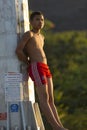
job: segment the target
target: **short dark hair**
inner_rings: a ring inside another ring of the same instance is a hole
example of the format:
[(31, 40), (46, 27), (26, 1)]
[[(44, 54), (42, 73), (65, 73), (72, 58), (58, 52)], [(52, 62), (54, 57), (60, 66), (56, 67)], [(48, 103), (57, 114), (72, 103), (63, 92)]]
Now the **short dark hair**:
[(37, 15), (43, 15), (44, 16), (42, 12), (40, 11), (34, 11), (36, 12), (32, 12), (30, 16), (30, 20), (34, 20), (32, 19)]

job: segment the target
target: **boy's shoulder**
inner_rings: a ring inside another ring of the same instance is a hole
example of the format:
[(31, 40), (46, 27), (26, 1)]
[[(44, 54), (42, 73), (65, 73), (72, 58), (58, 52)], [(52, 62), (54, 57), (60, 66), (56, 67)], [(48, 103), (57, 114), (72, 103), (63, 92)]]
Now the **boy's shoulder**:
[(32, 31), (27, 31), (23, 34), (27, 37), (32, 37), (33, 35)]
[[(25, 37), (29, 39), (33, 37), (34, 37), (34, 33), (30, 30), (31, 31), (26, 31), (24, 34)], [(41, 32), (40, 35), (43, 39), (45, 39), (43, 34)]]

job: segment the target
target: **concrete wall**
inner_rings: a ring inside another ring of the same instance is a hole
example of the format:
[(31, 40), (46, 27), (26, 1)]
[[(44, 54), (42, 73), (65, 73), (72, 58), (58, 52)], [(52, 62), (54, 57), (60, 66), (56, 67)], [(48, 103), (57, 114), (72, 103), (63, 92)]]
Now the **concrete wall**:
[[(6, 111), (7, 113), (6, 107), (5, 92), (5, 80), (4, 82), (5, 73), (12, 72), (20, 72), (20, 64), (15, 54), (15, 50), (17, 45), (17, 41), (22, 34), (24, 32), (28, 30), (29, 30), (29, 24), (28, 7), (27, 0), (0, 0), (0, 126), (2, 125), (6, 125)], [(16, 94), (15, 95), (16, 97)]]
[(16, 24), (17, 24), (16, 21), (15, 3), (15, 1), (11, 0), (0, 0), (0, 101), (2, 101), (2, 105), (0, 105), (0, 112), (5, 111), (6, 111), (5, 107), (3, 106), (5, 105), (4, 100), (4, 73), (7, 72), (11, 71), (13, 72), (14, 70), (17, 71), (19, 70), (18, 65), (19, 64), (17, 59), (15, 55), (15, 50), (17, 43), (17, 39)]

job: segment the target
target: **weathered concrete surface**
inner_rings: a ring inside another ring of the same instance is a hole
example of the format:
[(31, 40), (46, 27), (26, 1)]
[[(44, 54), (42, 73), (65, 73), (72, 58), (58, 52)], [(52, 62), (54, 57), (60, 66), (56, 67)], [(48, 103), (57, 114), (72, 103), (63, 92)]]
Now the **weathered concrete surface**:
[[(4, 93), (3, 95), (4, 91), (4, 73), (10, 71), (15, 71), (13, 70), (17, 71), (19, 69), (18, 66), (18, 60), (16, 58), (15, 54), (15, 50), (17, 43), (16, 45), (17, 41), (16, 25), (16, 18), (15, 5), (15, 1), (10, 0), (6, 1), (8, 0), (0, 0), (0, 101), (2, 101), (2, 105), (0, 105), (0, 111), (5, 111), (6, 108), (4, 106), (5, 102), (4, 104)], [(14, 65), (16, 64), (17, 66)]]
[[(15, 51), (17, 44), (18, 37), (21, 36), (22, 33), (28, 30), (29, 30), (29, 22), (28, 9), (28, 5), (27, 0), (0, 0), (0, 126), (2, 125), (6, 126), (6, 117), (3, 117), (6, 112), (7, 112), (6, 108), (7, 106), (5, 98), (5, 89), (4, 85), (5, 85), (4, 79), (5, 73), (12, 72), (20, 72), (20, 64), (15, 54)], [(16, 116), (15, 120), (11, 121), (12, 123), (12, 125), (21, 125), (20, 122), (19, 118), (20, 114), (18, 115), (16, 112)], [(12, 116), (14, 119), (15, 114), (13, 114)], [(9, 108), (10, 110), (10, 107)]]

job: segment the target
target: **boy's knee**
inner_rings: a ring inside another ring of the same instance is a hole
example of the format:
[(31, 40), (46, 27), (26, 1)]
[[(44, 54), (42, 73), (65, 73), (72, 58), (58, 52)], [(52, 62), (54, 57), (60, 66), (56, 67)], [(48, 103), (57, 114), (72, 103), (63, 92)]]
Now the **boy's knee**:
[(54, 103), (54, 100), (52, 96), (49, 96), (49, 103)]
[(40, 88), (35, 89), (37, 90), (37, 92), (40, 104), (46, 103), (49, 102), (49, 95), (46, 89), (46, 86), (43, 86)]
[(49, 99), (48, 95), (44, 95), (41, 97), (39, 97), (39, 101), (41, 106), (45, 105), (49, 103)]
[(49, 103), (48, 100), (45, 100), (43, 101), (38, 102), (40, 103), (41, 110), (42, 108), (43, 112), (45, 108), (48, 107)]
[(49, 96), (48, 93), (44, 92), (39, 95), (37, 96), (39, 96), (39, 100), (48, 101), (49, 100)]
[(47, 95), (45, 95), (41, 98), (40, 99), (41, 103), (45, 103), (49, 102), (49, 99)]

